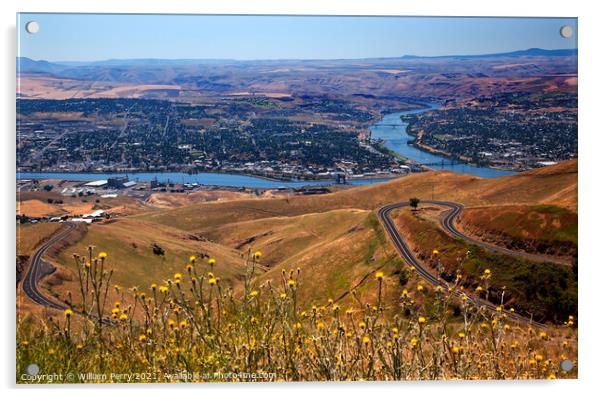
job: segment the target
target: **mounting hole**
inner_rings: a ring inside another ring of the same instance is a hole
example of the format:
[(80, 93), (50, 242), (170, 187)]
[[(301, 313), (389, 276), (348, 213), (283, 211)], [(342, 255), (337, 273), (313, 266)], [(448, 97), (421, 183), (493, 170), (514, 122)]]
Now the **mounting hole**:
[(570, 371), (573, 367), (573, 363), (569, 360), (562, 360), (559, 365), (561, 370), (564, 371)]
[(39, 371), (39, 367), (37, 364), (33, 363), (31, 364), (29, 364), (26, 369), (27, 374), (31, 376), (35, 376), (38, 375)]
[(560, 33), (561, 37), (565, 38), (569, 38), (573, 36), (573, 30), (571, 26), (565, 25), (560, 28)]
[(34, 21), (30, 21), (26, 23), (25, 28), (26, 31), (31, 34), (34, 34), (38, 32), (40, 27), (39, 26), (38, 22)]

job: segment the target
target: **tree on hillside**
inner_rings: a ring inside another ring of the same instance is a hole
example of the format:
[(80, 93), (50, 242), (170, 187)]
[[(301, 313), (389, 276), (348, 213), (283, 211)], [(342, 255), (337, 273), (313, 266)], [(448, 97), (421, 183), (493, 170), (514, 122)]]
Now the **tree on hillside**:
[(420, 199), (414, 197), (409, 199), (409, 203), (413, 210), (416, 210), (419, 204), (420, 200)]

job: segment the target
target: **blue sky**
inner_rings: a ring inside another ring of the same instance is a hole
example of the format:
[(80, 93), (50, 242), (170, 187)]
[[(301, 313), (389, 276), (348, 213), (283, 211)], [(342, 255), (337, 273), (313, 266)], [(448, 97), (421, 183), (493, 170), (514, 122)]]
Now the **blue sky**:
[[(496, 53), (536, 47), (548, 49), (573, 48), (577, 46), (576, 34), (570, 39), (563, 39), (559, 33), (560, 26), (569, 25), (577, 32), (577, 19), (526, 18), (343, 17), (259, 16), (143, 15), (85, 14), (26, 14), (18, 14), (17, 26), (19, 45), (17, 55), (52, 61), (82, 61), (143, 58), (194, 59), (315, 59), (389, 57), (412, 54), (425, 56)], [(40, 24), (40, 30), (35, 36), (25, 32), (24, 25), (32, 19)]]

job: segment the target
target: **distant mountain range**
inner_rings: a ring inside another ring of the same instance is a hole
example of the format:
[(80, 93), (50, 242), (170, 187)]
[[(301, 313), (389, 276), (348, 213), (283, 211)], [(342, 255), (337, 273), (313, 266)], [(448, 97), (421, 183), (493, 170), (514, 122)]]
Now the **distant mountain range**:
[[(229, 63), (286, 63), (342, 61), (344, 59), (333, 59), (299, 60), (293, 59), (271, 60), (246, 60), (224, 59), (162, 59), (156, 58), (134, 59), (113, 59), (97, 61), (63, 61), (51, 62), (44, 60), (35, 60), (25, 57), (17, 57), (17, 71), (23, 73), (47, 73), (51, 74), (58, 73), (67, 69), (82, 67), (128, 67), (159, 66), (163, 65), (176, 66), (205, 65)], [(346, 61), (371, 60), (394, 60), (445, 59), (469, 59), (511, 57), (538, 57), (575, 56), (579, 53), (577, 49), (554, 49), (550, 50), (537, 48), (509, 52), (474, 55), (456, 55), (426, 56), (406, 55), (398, 57), (351, 59)]]
[(409, 55), (403, 56), (404, 59), (425, 58), (484, 58), (507, 57), (520, 57), (543, 56), (575, 56), (579, 53), (577, 49), (557, 49), (549, 50), (538, 48), (529, 48), (531, 49), (521, 50), (511, 52), (497, 53), (473, 55), (453, 55), (433, 56), (429, 57)]

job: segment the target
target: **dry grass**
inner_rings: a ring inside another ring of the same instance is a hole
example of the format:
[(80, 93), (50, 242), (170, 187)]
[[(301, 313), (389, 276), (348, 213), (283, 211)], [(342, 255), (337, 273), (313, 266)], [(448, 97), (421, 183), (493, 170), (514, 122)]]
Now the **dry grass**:
[(37, 224), (18, 224), (16, 231), (16, 255), (21, 255), (30, 256), (35, 248), (61, 227), (60, 223), (39, 223)]
[(543, 253), (570, 258), (577, 253), (578, 225), (578, 219), (577, 214), (566, 209), (550, 205), (522, 206), (511, 205), (509, 206), (479, 207), (468, 208), (463, 211), (459, 219), (459, 225), (465, 232), (474, 235), (478, 238), (514, 249), (520, 249), (534, 253)]
[(63, 215), (65, 212), (59, 207), (55, 205), (46, 203), (39, 200), (26, 200), (24, 201), (17, 201), (16, 206), (16, 211), (17, 215), (25, 215), (33, 217), (43, 217), (51, 215)]
[[(526, 327), (509, 323), (502, 313), (479, 312), (442, 291), (432, 290), (396, 256), (372, 211), (383, 204), (406, 200), (411, 197), (429, 198), (434, 188), (436, 199), (454, 200), (470, 205), (551, 203), (576, 211), (576, 162), (567, 162), (557, 166), (492, 180), (441, 172), (414, 175), (373, 186), (358, 187), (326, 195), (216, 201), (188, 204), (160, 196), (158, 202), (174, 208), (142, 210), (139, 204), (122, 203), (121, 211), (126, 217), (90, 226), (84, 238), (58, 256), (59, 270), (42, 284), (57, 299), (70, 301), (74, 309), (98, 310), (100, 305), (88, 306), (96, 293), (107, 297), (100, 315), (109, 319), (114, 301), (120, 301), (119, 315), (126, 314), (128, 320), (107, 328), (93, 318), (70, 317), (68, 322), (57, 312), (36, 316), (18, 316), (18, 375), (31, 360), (61, 372), (151, 372), (161, 376), (151, 381), (170, 381), (164, 376), (181, 370), (203, 373), (250, 372), (275, 373), (276, 379), (293, 380), (474, 379), (576, 377), (576, 372), (558, 372), (558, 360), (566, 357), (576, 362), (576, 329), (551, 326), (544, 337)], [(443, 255), (460, 252), (434, 224), (436, 214), (417, 225), (398, 224), (410, 241), (417, 243), (424, 225), (428, 226), (426, 252), (438, 247)], [(98, 277), (112, 277), (104, 281), (105, 291), (82, 290), (78, 274), (88, 274), (96, 267)], [(454, 281), (458, 290), (480, 280), (482, 268), (470, 262), (463, 279)], [(74, 263), (73, 252), (85, 259), (89, 246), (110, 247), (110, 259), (92, 258)], [(495, 261), (490, 293), (499, 301), (498, 282), (506, 282), (507, 270)], [(150, 247), (154, 242), (165, 249), (165, 256), (155, 255)], [(248, 254), (258, 249), (264, 252), (260, 259)], [(152, 284), (167, 286), (165, 292), (150, 288)], [(190, 254), (198, 258), (186, 270)], [(48, 314), (55, 321), (39, 325)], [(219, 283), (208, 285), (208, 280), (220, 276)], [(216, 258), (217, 264), (207, 265), (207, 257)], [(98, 273), (101, 262), (107, 267)]]
[[(72, 272), (76, 270), (74, 266), (72, 257), (74, 253), (79, 254), (86, 253), (88, 245), (110, 246), (113, 253), (121, 262), (115, 267), (113, 282), (128, 288), (138, 286), (150, 285), (151, 280), (165, 280), (185, 263), (189, 255), (193, 254), (199, 257), (213, 257), (219, 259), (220, 264), (218, 269), (226, 282), (234, 282), (236, 278), (242, 276), (242, 269), (243, 259), (238, 251), (207, 241), (200, 240), (194, 235), (166, 226), (150, 224), (137, 220), (123, 218), (113, 222), (104, 224), (99, 223), (90, 225), (85, 237), (64, 251), (58, 256), (57, 261)], [(158, 255), (153, 252), (153, 243), (165, 250), (164, 255)]]
[(547, 203), (577, 211), (577, 161), (567, 161), (554, 166), (525, 172), (507, 177), (484, 179), (472, 176), (443, 171), (415, 174), (379, 184), (359, 187), (328, 194), (312, 196), (298, 196), (259, 200), (241, 200), (230, 202), (214, 202), (188, 205), (179, 208), (140, 215), (143, 219), (176, 227), (186, 230), (193, 230), (226, 224), (233, 220), (244, 221), (277, 216), (285, 217), (341, 209), (358, 209), (373, 210), (385, 204), (408, 200), (411, 196), (426, 199), (432, 198), (459, 202), (469, 206), (506, 204), (518, 204), (533, 205)]
[(201, 191), (190, 193), (154, 193), (150, 195), (146, 201), (147, 204), (157, 208), (171, 208), (180, 207), (191, 204), (218, 201), (228, 201), (249, 199), (254, 198), (248, 193), (244, 193), (220, 190), (212, 190), (208, 191)]
[[(69, 382), (93, 382), (99, 379), (78, 379), (79, 374), (95, 373), (107, 376), (103, 382), (129, 381), (107, 377), (109, 373), (149, 373), (149, 378), (128, 380), (139, 382), (201, 381), (232, 381), (241, 379), (223, 378), (214, 374), (254, 374), (259, 381), (458, 379), (545, 379), (576, 376), (577, 369), (565, 373), (558, 368), (559, 359), (569, 359), (576, 363), (577, 333), (573, 328), (574, 318), (568, 318), (565, 327), (538, 332), (531, 328), (518, 326), (508, 321), (502, 311), (490, 313), (474, 309), (463, 298), (456, 302), (443, 290), (403, 291), (395, 305), (386, 308), (382, 300), (384, 275), (378, 271), (370, 280), (370, 288), (374, 289), (376, 298), (370, 301), (356, 300), (354, 307), (345, 308), (324, 297), (319, 304), (307, 307), (298, 302), (297, 295), (303, 287), (300, 270), (284, 271), (278, 281), (259, 283), (254, 276), (262, 253), (257, 252), (247, 257), (243, 292), (238, 295), (223, 285), (218, 275), (192, 257), (180, 273), (176, 273), (167, 281), (132, 290), (133, 301), (124, 294), (118, 302), (107, 301), (106, 297), (114, 267), (106, 254), (90, 252), (76, 258), (82, 302), (65, 311), (63, 320), (36, 329), (29, 321), (20, 319), (17, 326), (17, 382), (28, 383), (20, 377), (28, 363), (35, 362), (47, 372), (76, 374)], [(416, 305), (416, 296), (422, 296), (427, 305)], [(85, 312), (84, 318), (75, 317), (73, 310)], [(484, 286), (491, 275), (485, 271), (482, 277)], [(114, 326), (103, 323), (100, 318), (112, 319)], [(183, 373), (198, 378), (174, 377)], [(452, 312), (453, 304), (459, 308), (456, 317)], [(457, 281), (450, 289), (460, 291)], [(44, 383), (44, 379), (33, 379), (37, 383)], [(394, 314), (387, 318), (385, 311)]]

